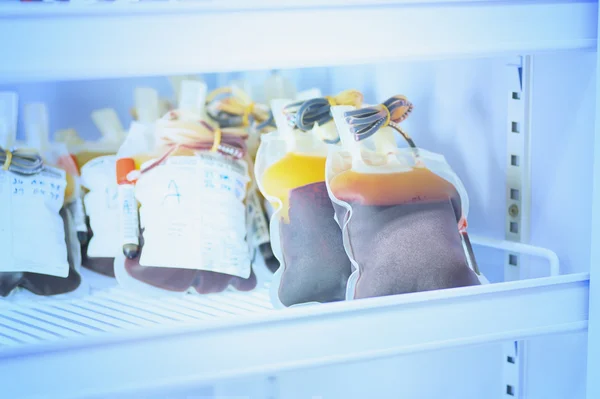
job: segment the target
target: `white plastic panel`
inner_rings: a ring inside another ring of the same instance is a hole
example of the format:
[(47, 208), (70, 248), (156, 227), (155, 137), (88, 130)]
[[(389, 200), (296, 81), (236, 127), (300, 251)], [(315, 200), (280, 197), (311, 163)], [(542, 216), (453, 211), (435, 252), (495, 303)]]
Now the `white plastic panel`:
[(0, 66), (0, 80), (5, 81), (85, 79), (101, 77), (130, 76), (359, 64), (410, 59), (509, 54), (558, 50), (591, 49), (596, 47), (597, 3), (589, 1), (528, 1), (524, 0), (494, 1), (451, 0), (420, 2), (408, 0), (366, 2), (318, 1), (286, 3), (262, 0), (251, 4), (242, 1), (210, 2), (131, 3), (127, 2), (95, 4), (0, 4), (0, 50), (7, 55)]
[[(591, 233), (592, 246), (590, 255), (592, 280), (591, 283), (592, 291), (590, 294), (590, 308), (591, 320), (588, 339), (587, 378), (587, 399), (593, 399), (600, 396), (600, 381), (597, 377), (600, 369), (600, 244), (600, 201), (600, 79), (599, 75), (600, 69), (596, 70), (595, 117), (593, 155), (593, 182), (592, 201), (593, 207), (591, 215), (591, 222), (592, 226)], [(600, 62), (600, 51), (596, 54), (597, 69)]]
[[(596, 85), (596, 54), (583, 52), (566, 57), (555, 55), (536, 56), (534, 65), (532, 153), (532, 199), (531, 242), (536, 245), (548, 246), (555, 249), (561, 260), (561, 266), (564, 274), (590, 270), (591, 260), (590, 251), (599, 244), (592, 245), (592, 189), (595, 179), (592, 166), (594, 162), (594, 129)], [(566, 397), (576, 399), (585, 399), (587, 337), (584, 333), (532, 340), (528, 345), (527, 357), (529, 362), (526, 398), (539, 398)], [(530, 268), (524, 277), (537, 277), (535, 268)], [(560, 306), (554, 302), (551, 306)]]
[(278, 378), (279, 397), (287, 399), (355, 399), (376, 398), (387, 399), (398, 398), (431, 399), (445, 398), (450, 399), (500, 399), (502, 370), (500, 361), (502, 354), (501, 345), (489, 344), (468, 348), (456, 348), (437, 351), (425, 354), (411, 354), (397, 358), (381, 359), (347, 365), (322, 367), (280, 374)]
[(555, 335), (557, 336), (537, 337), (527, 342), (527, 351), (525, 355), (527, 359), (528, 371), (525, 387), (525, 394), (524, 398), (529, 399), (563, 398), (576, 399), (586, 399), (586, 369), (587, 333), (583, 333)]

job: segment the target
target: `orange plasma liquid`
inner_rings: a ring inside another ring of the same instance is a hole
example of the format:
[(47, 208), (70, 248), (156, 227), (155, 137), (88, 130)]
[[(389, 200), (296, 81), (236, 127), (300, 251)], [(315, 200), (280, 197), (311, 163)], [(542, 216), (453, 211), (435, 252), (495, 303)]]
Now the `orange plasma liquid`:
[(74, 199), (73, 198), (75, 187), (75, 181), (74, 176), (67, 172), (66, 177), (65, 200), (65, 203), (67, 203)]
[(366, 205), (388, 206), (411, 203), (434, 202), (444, 201), (448, 199), (459, 200), (458, 193), (452, 184), (426, 168), (414, 168), (410, 171), (398, 173), (380, 174), (357, 173), (351, 170), (344, 171), (333, 178), (330, 183), (331, 190), (337, 198), (344, 201)]
[(266, 193), (281, 200), (282, 204), (281, 214), (284, 221), (289, 222), (289, 201), (290, 191), (296, 188), (319, 182), (325, 181), (325, 166), (326, 158), (293, 153), (289, 153), (266, 170), (263, 179), (263, 186)]
[(131, 157), (134, 159), (136, 171), (141, 169), (141, 165), (150, 160), (155, 158), (157, 157), (146, 154), (138, 154), (138, 155)]
[[(158, 154), (138, 154), (131, 157), (134, 161), (136, 170), (140, 170), (142, 165), (147, 162), (159, 158), (162, 154)], [(196, 151), (184, 148), (181, 148), (171, 154), (170, 156), (194, 156), (196, 153)]]

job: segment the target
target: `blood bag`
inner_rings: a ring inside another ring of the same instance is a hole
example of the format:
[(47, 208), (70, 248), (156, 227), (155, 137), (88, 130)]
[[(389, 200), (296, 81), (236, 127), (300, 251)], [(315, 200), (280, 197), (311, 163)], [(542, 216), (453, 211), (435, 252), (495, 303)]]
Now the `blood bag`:
[[(17, 96), (12, 93), (0, 93), (0, 119), (9, 123), (0, 123), (0, 165), (0, 201), (3, 205), (0, 209), (0, 239), (1, 250), (5, 257), (0, 265), (0, 296), (6, 296), (19, 286), (39, 295), (54, 295), (70, 292), (79, 287), (81, 280), (78, 270), (81, 260), (72, 216), (67, 206), (77, 191), (75, 186), (77, 182), (69, 172), (74, 171), (74, 164), (64, 146), (51, 145), (47, 139), (47, 116), (44, 104), (31, 104), (26, 106), (25, 120), (28, 148), (10, 148), (16, 136), (16, 114)], [(37, 151), (43, 150), (44, 160)], [(59, 168), (50, 165), (59, 165)]]
[(81, 169), (81, 177), (82, 185), (88, 190), (84, 196), (84, 203), (87, 216), (89, 238), (82, 248), (83, 254), (83, 266), (89, 269), (104, 275), (114, 277), (113, 263), (115, 255), (120, 246), (119, 233), (119, 208), (117, 186), (114, 177), (116, 173), (116, 155), (104, 155), (88, 161)]
[[(114, 180), (116, 159), (115, 155), (125, 136), (124, 130), (115, 109), (106, 108), (93, 111), (91, 117), (101, 134), (101, 138), (95, 141), (87, 142), (80, 139), (76, 132), (72, 129), (60, 131), (55, 135), (56, 139), (66, 143), (73, 158), (77, 164), (77, 168), (82, 186), (85, 190), (73, 204), (72, 208), (78, 227), (78, 234), (81, 245), (82, 259), (83, 266), (104, 275), (114, 277), (113, 265), (115, 252), (118, 248), (118, 203), (116, 199), (117, 186)], [(76, 205), (83, 203), (81, 208)], [(83, 229), (85, 234), (80, 233)]]
[[(466, 232), (469, 202), (463, 184), (442, 156), (416, 147), (410, 138), (398, 125), (412, 111), (412, 105), (403, 96), (394, 96), (381, 105), (356, 110), (352, 107), (333, 107), (332, 112), (344, 146), (330, 152), (327, 163), (327, 187), (336, 211), (336, 217), (343, 234), (344, 246), (353, 266), (353, 273), (348, 283), (347, 298), (352, 299), (415, 292), (480, 284), (479, 274)], [(409, 148), (397, 148), (392, 127), (399, 131), (409, 144)]]
[[(64, 293), (76, 288), (79, 284), (79, 276), (74, 277), (78, 280), (71, 287), (71, 271), (75, 271), (76, 264), (70, 264), (66, 238), (69, 228), (64, 202), (66, 180), (64, 171), (44, 165), (40, 156), (33, 152), (16, 149), (6, 150), (1, 147), (0, 160), (4, 166), (0, 172), (0, 201), (3, 205), (0, 210), (0, 225), (4, 226), (0, 232), (0, 247), (5, 256), (0, 265), (0, 295), (5, 296), (18, 286), (25, 286), (33, 292), (47, 295)], [(62, 282), (67, 282), (66, 288)]]
[[(319, 122), (326, 124), (331, 100), (324, 98), (310, 100), (308, 107), (303, 101), (292, 103), (287, 100), (273, 100), (272, 107), (278, 131), (264, 136), (256, 159), (256, 174), (260, 190), (276, 209), (270, 221), (272, 247), (281, 265), (275, 275), (271, 287), (272, 302), (277, 306), (289, 306), (312, 302), (328, 302), (344, 300), (346, 283), (352, 269), (343, 247), (341, 234), (334, 220), (334, 210), (326, 191), (325, 178), (325, 167), (328, 145), (316, 134)], [(320, 116), (320, 120), (305, 121), (304, 114), (297, 111), (302, 109), (310, 109), (309, 116)], [(363, 98), (359, 94), (352, 99), (359, 105)], [(299, 125), (308, 131), (299, 130)], [(310, 104), (317, 104), (311, 109)]]
[[(116, 173), (116, 154), (126, 136), (116, 112), (111, 109), (103, 109), (92, 112), (92, 118), (101, 135), (100, 140), (83, 145), (75, 154), (84, 163), (80, 165), (81, 171), (82, 184), (88, 191), (83, 198), (89, 226), (89, 243), (83, 247), (83, 266), (104, 275), (114, 277), (114, 258), (121, 245), (119, 238), (119, 215), (118, 186), (115, 179)], [(140, 87), (134, 90), (134, 101), (137, 121), (134, 125), (151, 126), (158, 117), (160, 103), (157, 91), (151, 88)]]
[[(255, 103), (243, 88), (249, 86), (243, 82), (239, 82), (228, 87), (219, 88), (208, 94), (206, 111), (208, 116), (221, 128), (235, 127), (246, 129), (248, 133), (247, 146), (247, 154), (254, 163), (260, 140), (262, 135), (273, 130), (275, 126), (272, 113), (267, 106)], [(251, 183), (248, 189), (246, 201), (246, 215), (248, 235), (248, 241), (253, 252), (252, 257), (256, 259), (257, 253), (261, 255), (268, 269), (273, 272), (279, 267), (279, 263), (275, 257), (271, 247), (267, 215), (263, 205), (264, 199), (257, 187), (253, 173), (252, 167), (249, 171), (251, 176)]]
[[(201, 294), (222, 291), (230, 285), (239, 290), (250, 290), (256, 286), (256, 277), (252, 271), (246, 234), (245, 201), (249, 180), (246, 144), (247, 134), (241, 129), (221, 129), (208, 123), (203, 110), (207, 87), (200, 81), (184, 81), (181, 88), (179, 109), (171, 111), (154, 124), (154, 142), (151, 148), (137, 150), (132, 136), (127, 138), (118, 156), (117, 174), (123, 207), (121, 211), (123, 227), (127, 232), (121, 236), (128, 242), (124, 242), (125, 260), (115, 260), (115, 272), (117, 279), (123, 286), (138, 289), (140, 282), (157, 289), (178, 292), (193, 290)], [(138, 214), (139, 218), (139, 240), (135, 233)]]
[(24, 278), (20, 281), (20, 286), (38, 295), (57, 295), (71, 292), (77, 289), (80, 285), (82, 281), (79, 271), (81, 263), (81, 255), (79, 243), (72, 213), (68, 208), (63, 207), (59, 213), (63, 223), (63, 228), (65, 233), (64, 238), (67, 250), (68, 274), (65, 278), (57, 276), (48, 275), (44, 273), (25, 273)]

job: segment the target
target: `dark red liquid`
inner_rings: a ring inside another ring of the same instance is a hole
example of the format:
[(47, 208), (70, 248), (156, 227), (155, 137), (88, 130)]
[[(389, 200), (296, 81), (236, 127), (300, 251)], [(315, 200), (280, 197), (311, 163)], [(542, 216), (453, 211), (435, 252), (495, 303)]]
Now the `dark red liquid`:
[[(72, 228), (73, 224), (68, 222), (70, 217), (64, 207), (60, 212), (64, 225), (69, 267), (69, 275), (65, 278), (35, 273), (0, 273), (0, 296), (7, 296), (12, 290), (18, 286), (22, 287), (38, 295), (56, 295), (70, 292), (78, 288), (81, 282), (81, 277), (75, 268), (78, 261), (76, 254), (79, 252), (79, 243), (76, 234)], [(34, 241), (31, 246), (35, 246)]]
[(101, 258), (95, 257), (89, 257), (86, 255), (84, 255), (82, 265), (88, 269), (92, 270), (100, 274), (110, 277), (115, 277), (114, 268), (114, 258), (109, 258), (105, 257)]
[(94, 271), (100, 274), (110, 277), (115, 277), (114, 268), (114, 257), (87, 257), (87, 251), (90, 241), (93, 236), (93, 232), (91, 229), (89, 221), (89, 217), (86, 217), (86, 222), (88, 230), (88, 238), (85, 243), (81, 243), (82, 253), (82, 266), (86, 268)]
[(296, 188), (290, 191), (289, 225), (282, 220), (280, 224), (280, 232), (282, 251), (285, 263), (285, 268), (281, 276), (281, 281), (279, 289), (279, 298), (285, 306), (314, 301), (319, 302), (341, 301), (345, 298), (346, 283), (351, 271), (351, 266), (343, 246), (340, 228), (334, 220), (334, 209), (329, 198), (325, 183), (319, 182)]
[(462, 243), (462, 238), (457, 225), (462, 215), (460, 196), (452, 184), (424, 168), (416, 168), (411, 172), (388, 174), (361, 174), (351, 171), (340, 174), (332, 180), (331, 187), (337, 198), (348, 203), (352, 209), (351, 217), (347, 210), (339, 205), (335, 206), (339, 221), (347, 221), (347, 231), (350, 250), (360, 269), (360, 275), (355, 288), (355, 298), (362, 298), (450, 288), (480, 284), (476, 274), (470, 269)]
[[(421, 203), (393, 206), (368, 206), (352, 203), (352, 216), (347, 226), (350, 246), (354, 257), (361, 270), (355, 290), (355, 298), (362, 298), (424, 291), (473, 285), (478, 285), (479, 281), (474, 272), (469, 268), (451, 201), (444, 202)], [(338, 217), (344, 218), (346, 210), (338, 206)]]
[[(257, 284), (256, 276), (252, 270), (249, 279), (245, 279), (227, 274), (208, 271), (178, 268), (154, 267), (150, 267), (139, 265), (139, 255), (136, 259), (125, 259), (125, 268), (128, 274), (134, 278), (147, 284), (170, 291), (183, 292), (192, 286), (200, 294), (216, 293), (224, 291), (230, 284), (235, 288), (241, 291), (249, 291), (255, 288)], [(141, 242), (143, 246), (143, 235)]]

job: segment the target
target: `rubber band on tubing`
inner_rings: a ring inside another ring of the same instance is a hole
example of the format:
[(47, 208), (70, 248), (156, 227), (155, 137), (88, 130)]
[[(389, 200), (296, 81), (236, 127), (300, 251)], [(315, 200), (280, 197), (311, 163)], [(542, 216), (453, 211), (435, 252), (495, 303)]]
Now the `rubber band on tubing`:
[(254, 110), (255, 104), (256, 103), (252, 102), (244, 109), (244, 112), (242, 118), (242, 122), (243, 126), (248, 126), (249, 124), (249, 117)]
[(217, 127), (214, 132), (214, 140), (213, 145), (211, 149), (211, 152), (217, 152), (221, 143), (222, 134), (221, 129)]
[(384, 123), (382, 126), (383, 127), (385, 127), (389, 125), (391, 118), (391, 113), (387, 106), (383, 106), (383, 108), (386, 112), (387, 113), (385, 122)]
[(9, 168), (11, 164), (13, 155), (11, 151), (7, 150), (5, 150), (6, 158), (1, 170), (8, 171)]

